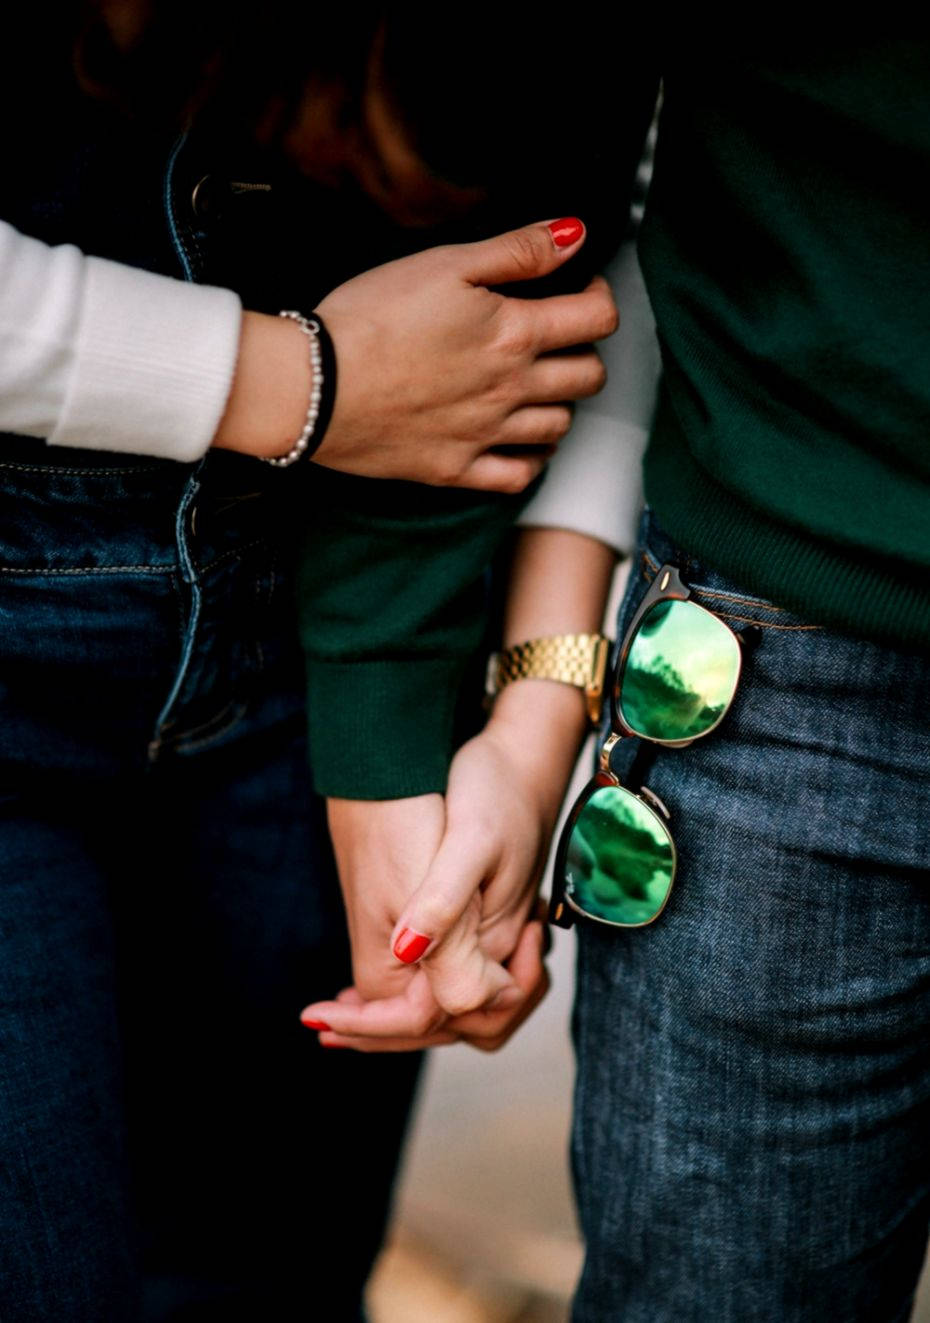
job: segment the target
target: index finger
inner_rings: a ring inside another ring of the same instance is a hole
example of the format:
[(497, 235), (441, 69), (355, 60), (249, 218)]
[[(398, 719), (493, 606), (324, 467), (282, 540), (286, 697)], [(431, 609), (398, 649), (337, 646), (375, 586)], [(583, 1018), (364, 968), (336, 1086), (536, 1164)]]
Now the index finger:
[(613, 334), (619, 326), (619, 315), (610, 289), (604, 277), (595, 276), (584, 291), (575, 294), (555, 295), (543, 299), (521, 301), (523, 310), (531, 328), (531, 341), (540, 353), (580, 346)]

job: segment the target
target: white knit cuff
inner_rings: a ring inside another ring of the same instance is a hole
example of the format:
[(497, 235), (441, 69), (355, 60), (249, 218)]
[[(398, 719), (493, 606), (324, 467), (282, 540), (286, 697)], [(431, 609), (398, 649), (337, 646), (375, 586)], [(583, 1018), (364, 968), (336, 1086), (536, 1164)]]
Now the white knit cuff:
[(558, 527), (584, 534), (613, 547), (619, 555), (627, 555), (635, 544), (639, 515), (643, 504), (641, 463), (648, 435), (646, 430), (602, 416), (587, 416), (584, 429), (568, 434), (550, 464), (543, 485), (524, 509), (518, 521), (521, 526)]
[(222, 416), (233, 379), (240, 335), (241, 303), (231, 290), (199, 286), (96, 258), (87, 258), (76, 337), (65, 394), (57, 424), (47, 438), (50, 444), (156, 456), (190, 462), (205, 454)]
[(607, 370), (607, 386), (598, 396), (578, 403), (572, 428), (551, 461), (542, 487), (520, 515), (520, 525), (564, 528), (591, 536), (627, 555), (634, 546), (643, 498), (641, 465), (654, 411), (661, 365), (653, 318), (632, 241), (621, 248), (606, 272), (620, 312), (620, 327), (615, 335), (597, 345)]

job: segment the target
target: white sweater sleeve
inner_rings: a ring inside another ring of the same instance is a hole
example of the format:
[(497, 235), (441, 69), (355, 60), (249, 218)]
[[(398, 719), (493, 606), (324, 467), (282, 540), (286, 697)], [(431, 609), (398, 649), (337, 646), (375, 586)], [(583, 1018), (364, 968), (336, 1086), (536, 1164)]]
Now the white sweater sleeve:
[(577, 405), (572, 427), (549, 465), (544, 483), (520, 516), (521, 525), (567, 528), (599, 539), (625, 555), (634, 547), (639, 513), (643, 504), (641, 464), (653, 416), (660, 369), (660, 358), (653, 317), (635, 251), (635, 241), (625, 242), (605, 272), (620, 311), (620, 329), (598, 347), (609, 377), (602, 393)]
[(134, 453), (191, 462), (205, 453), (219, 423), (231, 387), (238, 349), (242, 305), (232, 291), (195, 285), (85, 255), (72, 245), (51, 247), (0, 222), (0, 430), (47, 439), (51, 444)]

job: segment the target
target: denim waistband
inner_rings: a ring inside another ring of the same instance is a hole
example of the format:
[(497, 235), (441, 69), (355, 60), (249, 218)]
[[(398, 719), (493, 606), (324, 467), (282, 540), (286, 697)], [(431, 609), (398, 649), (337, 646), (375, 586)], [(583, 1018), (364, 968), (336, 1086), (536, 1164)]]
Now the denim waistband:
[(292, 469), (281, 471), (254, 459), (225, 452), (212, 452), (194, 465), (113, 453), (45, 446), (41, 441), (3, 437), (0, 470), (0, 574), (15, 575), (32, 573), (77, 574), (116, 569), (141, 573), (163, 573), (179, 569), (179, 547), (185, 548), (180, 567), (186, 578), (259, 541), (281, 544), (298, 524), (294, 514), (308, 475)]
[(708, 607), (734, 625), (756, 625), (773, 629), (814, 631), (822, 629), (823, 625), (795, 613), (780, 604), (751, 593), (737, 580), (706, 565), (679, 545), (665, 532), (654, 512), (647, 507), (642, 516), (636, 555), (640, 559), (637, 567), (647, 580), (651, 581), (662, 564), (670, 563), (676, 566), (695, 600)]

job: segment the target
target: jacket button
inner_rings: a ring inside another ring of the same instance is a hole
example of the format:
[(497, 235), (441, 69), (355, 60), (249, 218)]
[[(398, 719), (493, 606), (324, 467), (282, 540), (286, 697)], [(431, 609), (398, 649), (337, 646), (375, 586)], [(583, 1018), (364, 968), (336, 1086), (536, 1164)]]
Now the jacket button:
[(193, 213), (200, 220), (216, 219), (221, 213), (225, 202), (228, 198), (228, 187), (223, 180), (218, 180), (215, 176), (205, 175), (194, 186), (191, 197), (191, 205)]

